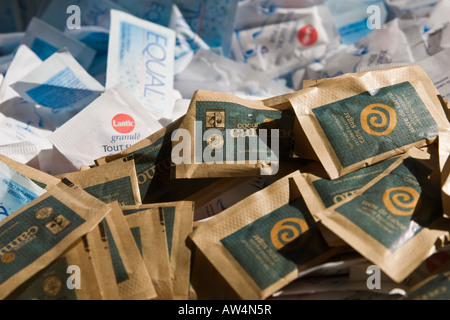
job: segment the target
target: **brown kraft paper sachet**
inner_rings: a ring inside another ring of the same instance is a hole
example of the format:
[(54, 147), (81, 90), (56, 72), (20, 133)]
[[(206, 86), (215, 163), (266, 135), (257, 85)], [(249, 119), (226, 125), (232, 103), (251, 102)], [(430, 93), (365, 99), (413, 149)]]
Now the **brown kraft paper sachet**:
[[(189, 300), (236, 300), (241, 299), (222, 276), (214, 267), (202, 252), (191, 242), (191, 272), (190, 289)], [(199, 226), (205, 222), (205, 220), (194, 222), (194, 230)]]
[(105, 203), (90, 195), (65, 178), (63, 181), (54, 186), (49, 186), (46, 193), (33, 200), (0, 223), (0, 300), (6, 297), (15, 289), (47, 266), (84, 235), (90, 231), (109, 213), (110, 209)]
[(201, 90), (197, 90), (194, 94), (187, 113), (184, 117), (180, 126), (172, 136), (173, 145), (172, 154), (172, 161), (174, 165), (174, 175), (175, 179), (186, 178), (202, 178), (235, 177), (276, 174), (283, 162), (290, 161), (291, 152), (293, 141), (292, 137), (295, 118), (293, 111), (288, 99), (290, 94), (273, 97), (265, 100), (247, 100), (228, 93)]
[(154, 213), (158, 214), (160, 221), (164, 221), (167, 242), (167, 246), (169, 251), (169, 260), (172, 279), (174, 299), (179, 300), (188, 299), (189, 293), (190, 265), (191, 253), (191, 249), (188, 242), (188, 237), (193, 228), (194, 203), (190, 201), (179, 201), (153, 204), (148, 204), (133, 206), (123, 206), (122, 210), (125, 216), (144, 210), (152, 209)]
[[(106, 280), (116, 284), (120, 298), (124, 300), (147, 300), (156, 298), (157, 294), (132, 233), (123, 214), (120, 206), (116, 202), (109, 204), (113, 207), (111, 211), (99, 225), (96, 239), (91, 239), (88, 234), (88, 244), (102, 256), (103, 260), (98, 259), (94, 265), (97, 273), (103, 272), (103, 268), (107, 267), (107, 271), (110, 272), (112, 266), (113, 277)], [(109, 256), (104, 254), (101, 250), (106, 243), (109, 251)], [(109, 261), (110, 265), (106, 266)]]
[(275, 182), (266, 188), (250, 196), (201, 224), (190, 236), (196, 246), (206, 257), (239, 296), (243, 299), (265, 299), (289, 283), (296, 279), (300, 272), (321, 263), (342, 250), (342, 248), (331, 248), (327, 245), (302, 199), (297, 186), (292, 178), (300, 173), (297, 172)]
[(57, 177), (65, 177), (77, 184), (89, 193), (107, 203), (118, 201), (120, 206), (127, 205), (142, 204), (139, 191), (134, 162), (133, 157), (126, 157), (103, 166), (94, 167), (92, 168), (60, 175)]
[(323, 224), (367, 259), (379, 266), (381, 270), (393, 280), (398, 283), (402, 281), (429, 256), (444, 244), (450, 230), (448, 220), (443, 218), (439, 187), (428, 178), (435, 168), (428, 166), (431, 155), (414, 148), (401, 156), (379, 175), (364, 186), (345, 199), (316, 214)]
[(57, 259), (22, 285), (6, 298), (9, 300), (102, 300), (103, 298), (92, 263), (88, 248), (85, 240), (85, 235), (79, 240)]
[(172, 300), (174, 297), (169, 260), (169, 253), (166, 235), (164, 220), (160, 220), (161, 216), (158, 211), (150, 208), (145, 210), (126, 215), (125, 217), (138, 247), (156, 291), (157, 295), (156, 299), (167, 300)]
[[(439, 93), (421, 66), (405, 66), (344, 75), (337, 77), (318, 81), (315, 85), (299, 91), (291, 96), (290, 101), (301, 126), (329, 177), (335, 179), (356, 170), (403, 153), (412, 147), (422, 147), (435, 141), (438, 135), (438, 130), (449, 126), (438, 97)], [(301, 142), (296, 141), (295, 149), (301, 148)]]
[[(113, 207), (114, 215), (108, 216), (102, 222), (107, 241), (113, 267), (114, 275), (121, 299), (148, 299), (157, 297), (154, 287), (133, 237), (119, 206), (118, 205)], [(125, 157), (101, 166), (76, 172), (70, 173), (64, 175), (78, 182), (81, 187), (90, 194), (107, 203), (116, 202), (121, 205), (133, 205), (140, 204), (140, 197), (136, 174), (134, 161), (132, 157)], [(101, 243), (97, 238), (95, 243), (101, 245)]]
[(139, 187), (140, 195), (143, 203), (156, 203), (178, 201), (184, 200), (192, 194), (204, 188), (219, 179), (171, 179), (171, 173), (172, 133), (178, 128), (183, 118), (174, 122), (119, 153), (96, 159), (96, 163), (100, 166), (125, 157), (133, 156)]

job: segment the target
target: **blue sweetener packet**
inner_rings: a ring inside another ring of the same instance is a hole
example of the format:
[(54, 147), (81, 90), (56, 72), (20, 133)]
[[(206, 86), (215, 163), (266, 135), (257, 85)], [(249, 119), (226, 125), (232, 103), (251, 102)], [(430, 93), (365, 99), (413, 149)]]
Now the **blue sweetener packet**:
[(21, 95), (21, 97), (28, 101), (36, 104), (54, 109), (72, 108), (74, 110), (80, 110), (89, 104), (94, 100), (104, 91), (104, 87), (92, 77), (82, 67), (74, 58), (66, 48), (64, 48), (53, 55), (21, 79), (10, 86)]
[(106, 89), (120, 84), (130, 92), (150, 111), (170, 120), (173, 110), (173, 86), (174, 68), (175, 34), (173, 30), (116, 10), (111, 10), (111, 23), (107, 64)]
[(167, 27), (169, 24), (171, 15), (172, 7), (172, 0), (111, 0), (115, 3), (127, 10), (132, 14), (140, 18), (162, 25)]
[(0, 161), (0, 193), (1, 197), (0, 206), (0, 221), (4, 219), (25, 205), (46, 192), (43, 188), (40, 187), (31, 180), (13, 169), (6, 164)]
[(90, 66), (96, 54), (96, 51), (85, 44), (55, 28), (43, 21), (37, 18), (33, 18), (30, 23), (23, 38), (22, 43), (28, 46), (43, 61), (59, 50), (66, 47), (82, 66), (86, 69)]

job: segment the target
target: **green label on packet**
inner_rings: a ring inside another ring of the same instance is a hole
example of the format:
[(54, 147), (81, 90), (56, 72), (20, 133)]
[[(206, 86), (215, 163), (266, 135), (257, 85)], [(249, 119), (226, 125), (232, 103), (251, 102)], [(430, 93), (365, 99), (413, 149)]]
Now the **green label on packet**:
[(439, 217), (442, 213), (439, 188), (432, 184), (427, 178), (432, 171), (413, 158), (406, 158), (404, 162), (367, 190), (361, 195), (335, 209), (339, 213), (351, 221), (391, 251), (395, 251), (416, 235), (424, 227)]
[(110, 255), (112, 260), (113, 266), (114, 271), (117, 283), (120, 283), (129, 279), (129, 276), (124, 264), (121, 256), (113, 236), (107, 223), (106, 220), (102, 220), (104, 225), (108, 243)]
[(368, 91), (312, 110), (343, 167), (345, 167), (386, 152), (427, 138), (431, 138), (438, 135), (437, 125), (428, 110), (412, 85), (408, 81), (398, 84), (379, 89), (375, 91)]
[(76, 290), (72, 289), (69, 289), (66, 283), (69, 276), (70, 276), (67, 272), (68, 265), (67, 261), (64, 257), (56, 260), (43, 270), (31, 278), (12, 293), (7, 299), (22, 300), (77, 300)]
[(339, 178), (332, 180), (326, 179), (322, 179), (314, 181), (313, 182), (314, 187), (318, 193), (322, 201), (327, 208), (351, 196), (354, 191), (358, 190), (375, 178), (394, 162), (399, 158), (395, 157), (356, 171)]
[(204, 188), (218, 179), (170, 179), (172, 143), (171, 138), (172, 131), (156, 141), (151, 145), (135, 151), (129, 154), (134, 155), (135, 165), (141, 197), (143, 203), (151, 203), (177, 201), (183, 200), (190, 195)]
[(175, 207), (161, 207), (162, 212), (163, 216), (166, 233), (167, 242), (169, 254), (169, 260), (171, 256), (173, 234), (175, 219)]
[(264, 289), (281, 279), (301, 265), (313, 259), (329, 249), (317, 228), (302, 199), (299, 198), (262, 217), (221, 240), (221, 242), (252, 278), (260, 288)]
[(130, 177), (125, 177), (117, 179), (108, 182), (85, 188), (84, 190), (93, 196), (101, 200), (106, 203), (110, 203), (116, 201), (118, 201), (120, 205), (135, 205), (136, 203), (131, 183)]
[[(291, 109), (283, 110), (262, 110), (250, 108), (236, 103), (216, 101), (196, 101), (196, 120), (202, 122), (202, 149), (196, 147), (196, 158), (199, 162), (203, 151), (209, 145), (213, 145), (212, 149), (217, 149), (223, 151), (223, 159), (226, 160), (227, 150), (227, 142), (230, 138), (234, 145), (233, 160), (236, 161), (241, 157), (246, 160), (251, 159), (260, 159), (259, 150), (268, 150), (267, 155), (270, 156), (271, 133), (270, 129), (279, 129), (279, 155), (280, 159), (288, 159), (290, 154), (291, 142), (291, 138), (294, 122), (294, 113)], [(259, 129), (267, 129), (267, 140), (264, 145), (259, 138)], [(217, 133), (212, 133), (211, 137), (203, 137), (205, 132), (210, 129), (216, 129), (220, 131), (221, 136), (217, 138)], [(245, 139), (245, 147), (241, 149), (238, 145), (238, 138)], [(250, 139), (257, 141), (254, 149), (250, 142)]]
[(49, 196), (16, 216), (3, 224), (0, 229), (0, 285), (21, 270), (25, 268), (54, 247), (67, 235), (86, 221), (64, 204), (52, 196)]
[(141, 256), (143, 256), (142, 249), (142, 245), (141, 234), (140, 227), (131, 227), (130, 230), (140, 252)]

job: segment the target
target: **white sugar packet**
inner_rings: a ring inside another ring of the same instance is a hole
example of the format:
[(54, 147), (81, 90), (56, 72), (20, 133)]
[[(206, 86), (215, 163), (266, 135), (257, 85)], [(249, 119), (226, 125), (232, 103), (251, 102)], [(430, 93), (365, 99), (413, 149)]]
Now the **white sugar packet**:
[(186, 21), (184, 17), (180, 11), (177, 5), (173, 5), (172, 10), (169, 27), (176, 31), (175, 61), (174, 66), (174, 74), (178, 74), (186, 68), (186, 67), (193, 58), (196, 52), (201, 48), (209, 50), (210, 48), (191, 28)]
[(450, 71), (448, 67), (450, 64), (450, 47), (426, 59), (422, 60), (418, 63), (422, 67), (433, 82), (436, 88), (444, 99), (450, 99)]
[[(286, 8), (274, 6), (266, 8), (265, 17), (261, 24), (255, 26), (253, 23), (246, 25), (242, 23), (238, 25), (244, 29), (235, 30), (232, 37), (232, 53), (236, 61), (245, 63), (260, 71), (265, 72), (268, 77), (275, 78), (292, 72), (324, 56), (326, 52), (337, 46), (340, 42), (340, 38), (327, 5), (324, 3), (308, 7)], [(264, 10), (264, 5), (255, 1), (256, 8), (261, 6), (260, 10)]]
[(37, 148), (41, 150), (46, 149), (51, 149), (52, 145), (47, 138), (52, 131), (38, 128), (34, 127), (22, 122), (12, 118), (7, 117), (0, 113), (0, 145), (3, 145), (15, 143), (23, 141), (27, 141), (31, 142), (36, 145)]
[(50, 135), (49, 139), (54, 145), (75, 167), (79, 168), (83, 165), (93, 165), (95, 159), (122, 151), (158, 130), (162, 128), (161, 124), (150, 115), (137, 99), (124, 88), (117, 86), (107, 90), (97, 99)]
[(49, 57), (54, 53), (63, 48), (66, 47), (80, 64), (86, 69), (90, 66), (96, 54), (96, 51), (74, 38), (68, 35), (37, 18), (33, 18), (28, 26), (24, 37), (21, 43), (26, 45), (43, 60), (47, 59)]
[(287, 93), (293, 92), (293, 90), (285, 85), (282, 81), (277, 81), (271, 78), (263, 72), (254, 69), (247, 64), (235, 61), (219, 55), (209, 50), (199, 49), (187, 67), (179, 74), (175, 77), (175, 88), (179, 90), (185, 99), (190, 99), (195, 90), (199, 89), (226, 92), (247, 98), (253, 97), (258, 98), (262, 97), (266, 98)]
[(70, 107), (76, 110), (81, 110), (96, 98), (104, 91), (104, 87), (96, 80), (76, 61), (68, 50), (64, 48), (52, 55), (29, 73), (18, 81), (10, 86), (22, 96), (27, 101), (54, 109), (60, 109)]
[(33, 159), (37, 157), (37, 156), (41, 150), (33, 143), (29, 141), (23, 141), (4, 145), (0, 145), (0, 154), (8, 157), (14, 160), (23, 164), (26, 164)]
[(164, 118), (170, 119), (173, 111), (173, 87), (175, 40), (175, 31), (117, 10), (111, 10), (111, 24), (108, 51), (106, 83), (106, 89), (120, 84), (131, 93), (149, 110)]

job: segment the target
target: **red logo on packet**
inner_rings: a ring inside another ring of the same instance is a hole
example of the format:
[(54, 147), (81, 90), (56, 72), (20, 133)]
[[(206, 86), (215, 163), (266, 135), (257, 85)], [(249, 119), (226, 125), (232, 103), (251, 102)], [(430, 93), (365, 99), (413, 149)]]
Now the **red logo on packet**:
[(126, 114), (118, 114), (113, 117), (112, 122), (112, 126), (117, 132), (122, 133), (129, 133), (134, 130), (135, 126), (135, 122), (133, 118), (130, 115)]
[(300, 43), (305, 46), (310, 46), (314, 44), (318, 39), (318, 34), (316, 29), (311, 25), (306, 25), (299, 30), (297, 36)]

